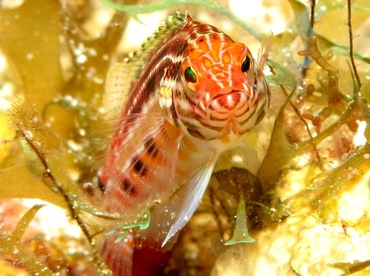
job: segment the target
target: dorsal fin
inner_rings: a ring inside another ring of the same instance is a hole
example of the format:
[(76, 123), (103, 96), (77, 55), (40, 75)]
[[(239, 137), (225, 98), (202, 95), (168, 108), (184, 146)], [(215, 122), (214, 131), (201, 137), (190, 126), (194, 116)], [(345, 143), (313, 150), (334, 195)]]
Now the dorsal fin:
[[(182, 27), (184, 26), (187, 21), (188, 16), (187, 13), (180, 13), (178, 12), (176, 16), (171, 16), (165, 21), (161, 23), (161, 24), (152, 36), (149, 36), (146, 41), (142, 43), (140, 50), (130, 53), (128, 57), (123, 61), (126, 63), (133, 63), (139, 66), (145, 66), (147, 62), (153, 54), (155, 54), (157, 49), (169, 38)], [(139, 75), (141, 71), (138, 67), (136, 70), (136, 75)]]
[(105, 86), (104, 107), (106, 111), (106, 119), (109, 120), (119, 118), (130, 96), (130, 90), (140, 74), (150, 59), (157, 51), (160, 46), (175, 33), (186, 24), (188, 17), (187, 13), (180, 13), (178, 12), (176, 16), (171, 16), (164, 22), (160, 26), (155, 33), (151, 36), (142, 44), (140, 50), (130, 53), (128, 57), (121, 63), (114, 65), (109, 71), (107, 77)]

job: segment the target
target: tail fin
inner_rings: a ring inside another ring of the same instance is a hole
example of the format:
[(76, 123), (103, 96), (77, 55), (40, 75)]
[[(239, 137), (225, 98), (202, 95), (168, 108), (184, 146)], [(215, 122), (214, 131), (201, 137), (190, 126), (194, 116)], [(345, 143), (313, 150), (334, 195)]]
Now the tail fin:
[(115, 234), (103, 236), (99, 250), (102, 258), (108, 267), (113, 273), (114, 276), (132, 276), (133, 252), (133, 238), (131, 233), (127, 233), (127, 236), (123, 239), (119, 241), (119, 233), (113, 233)]

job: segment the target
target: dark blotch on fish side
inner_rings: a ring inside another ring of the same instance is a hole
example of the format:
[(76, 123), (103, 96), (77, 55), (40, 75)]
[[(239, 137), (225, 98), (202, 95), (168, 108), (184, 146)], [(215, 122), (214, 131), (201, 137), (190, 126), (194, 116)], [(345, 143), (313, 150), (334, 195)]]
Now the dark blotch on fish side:
[(98, 185), (99, 189), (103, 192), (105, 191), (105, 186), (103, 182), (101, 180), (99, 176), (98, 179)]
[(155, 143), (153, 139), (150, 139), (145, 145), (145, 147), (147, 151), (152, 157), (156, 157), (158, 154), (158, 150)]
[(132, 185), (130, 180), (126, 178), (124, 178), (120, 184), (120, 188), (125, 192), (130, 195), (132, 195), (136, 193), (135, 187)]
[(141, 174), (139, 175), (145, 176), (147, 172), (147, 168), (145, 164), (140, 160), (141, 159), (135, 158), (133, 162), (133, 167), (136, 173)]

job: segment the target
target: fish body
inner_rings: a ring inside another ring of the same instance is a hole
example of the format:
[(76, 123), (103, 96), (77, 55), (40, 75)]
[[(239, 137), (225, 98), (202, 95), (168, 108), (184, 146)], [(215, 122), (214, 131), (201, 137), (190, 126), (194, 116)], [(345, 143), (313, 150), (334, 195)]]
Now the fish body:
[(145, 43), (140, 51), (130, 56), (125, 62), (113, 66), (107, 77), (105, 106), (114, 111), (112, 116), (120, 118), (107, 153), (105, 161), (98, 174), (106, 210), (120, 215), (124, 221), (130, 222), (150, 211), (151, 223), (148, 229), (139, 234), (154, 247), (165, 246), (177, 232), (188, 222), (200, 203), (207, 186), (218, 157), (225, 151), (242, 145), (242, 137), (262, 120), (269, 105), (269, 87), (260, 65), (254, 60), (250, 51), (246, 45), (236, 42), (217, 28), (194, 20), (188, 15), (180, 13), (176, 16), (172, 17)]

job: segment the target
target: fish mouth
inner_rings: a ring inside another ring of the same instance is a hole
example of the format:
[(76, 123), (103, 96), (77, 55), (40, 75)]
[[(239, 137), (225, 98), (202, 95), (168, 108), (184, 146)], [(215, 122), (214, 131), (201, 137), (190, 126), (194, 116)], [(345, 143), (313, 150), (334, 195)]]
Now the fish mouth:
[(230, 92), (222, 94), (219, 94), (212, 98), (210, 103), (207, 107), (211, 110), (216, 110), (225, 109), (225, 111), (231, 111), (236, 109), (240, 106), (245, 104), (248, 100), (249, 99), (248, 95), (246, 95), (244, 91), (237, 90), (233, 90)]

